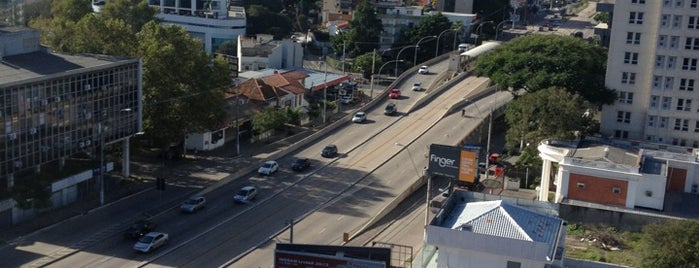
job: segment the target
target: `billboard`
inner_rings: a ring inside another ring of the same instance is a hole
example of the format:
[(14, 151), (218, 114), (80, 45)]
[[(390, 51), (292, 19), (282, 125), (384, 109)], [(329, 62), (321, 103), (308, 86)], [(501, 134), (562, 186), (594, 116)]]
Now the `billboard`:
[(314, 245), (304, 244), (290, 244), (278, 243), (276, 246), (274, 260), (274, 267), (279, 268), (384, 268), (391, 267), (391, 249), (386, 247), (361, 247), (339, 246)]
[(463, 148), (454, 146), (435, 144), (430, 144), (429, 161), (429, 170), (431, 174), (438, 175), (457, 180), (458, 182), (471, 183), (477, 183), (478, 173), (477, 175), (478, 161), (478, 147), (471, 146)]

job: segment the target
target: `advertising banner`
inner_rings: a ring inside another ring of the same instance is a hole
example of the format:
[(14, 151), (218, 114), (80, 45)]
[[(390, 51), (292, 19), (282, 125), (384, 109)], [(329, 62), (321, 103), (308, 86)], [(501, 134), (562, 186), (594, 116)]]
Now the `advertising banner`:
[(454, 146), (435, 144), (430, 144), (429, 161), (429, 171), (434, 175), (438, 175), (457, 180), (461, 182), (472, 183), (476, 183), (478, 163), (477, 161), (478, 155), (478, 149), (474, 147), (462, 148)]

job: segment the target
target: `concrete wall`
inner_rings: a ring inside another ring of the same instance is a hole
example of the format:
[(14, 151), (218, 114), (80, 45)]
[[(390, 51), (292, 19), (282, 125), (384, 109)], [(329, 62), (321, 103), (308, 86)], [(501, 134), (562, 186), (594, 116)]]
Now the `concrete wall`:
[(603, 224), (615, 227), (620, 230), (638, 232), (646, 225), (665, 221), (678, 218), (656, 214), (622, 209), (618, 209), (609, 207), (591, 207), (561, 203), (559, 206), (559, 216), (569, 222), (576, 222), (594, 224)]

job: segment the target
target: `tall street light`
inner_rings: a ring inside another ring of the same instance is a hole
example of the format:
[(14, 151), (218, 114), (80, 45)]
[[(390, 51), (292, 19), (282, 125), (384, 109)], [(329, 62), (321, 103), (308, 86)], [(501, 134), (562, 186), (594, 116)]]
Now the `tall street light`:
[(480, 31), (482, 26), (485, 24), (489, 23), (493, 23), (493, 21), (483, 21), (485, 22), (480, 22), (477, 28), (476, 29), (476, 36), (474, 38), (474, 46), (477, 45), (478, 39), (481, 33)]
[(500, 26), (505, 23), (509, 23), (511, 21), (507, 20), (504, 20), (506, 21), (503, 21), (497, 24), (496, 28), (495, 31), (496, 29), (495, 36), (495, 41), (498, 41), (498, 35)]
[[(373, 99), (373, 90), (374, 80), (374, 76), (373, 72), (371, 76), (370, 87), (370, 99)], [(378, 74), (381, 74), (381, 70), (387, 65), (395, 61), (398, 62), (404, 62), (404, 60), (392, 60), (383, 64), (379, 69)]]
[(454, 34), (456, 35), (456, 31), (459, 30), (455, 28), (451, 28), (446, 30), (445, 30), (440, 33), (437, 38), (437, 43), (435, 56), (436, 58), (439, 54), (439, 41), (442, 35), (443, 34), (449, 31), (453, 31), (455, 32)]
[(413, 66), (417, 65), (416, 64), (417, 56), (418, 49), (420, 44), (424, 39), (431, 38), (437, 38), (437, 36), (433, 36), (435, 35), (431, 36), (426, 36), (420, 39), (416, 44), (416, 46), (414, 56), (414, 62)]
[(326, 122), (326, 118), (327, 98), (327, 62), (323, 61), (324, 67), (324, 81), (323, 100), (323, 113), (322, 111), (323, 118), (323, 122), (324, 126)]
[[(418, 176), (426, 175), (427, 179), (426, 187), (427, 185), (426, 194), (426, 204), (425, 225), (424, 224), (425, 232), (425, 236), (426, 238), (427, 227), (429, 224), (430, 207), (429, 205), (430, 201), (431, 181), (431, 176), (428, 174), (422, 174), (419, 172), (417, 167), (415, 163), (409, 148), (407, 146), (400, 143), (396, 142), (395, 145), (401, 148), (406, 150), (413, 166), (415, 169)], [(423, 172), (427, 173), (427, 169)]]
[[(401, 49), (398, 54), (397, 53), (396, 59), (400, 59), (400, 55), (405, 49), (409, 48), (413, 48), (417, 49), (417, 45), (410, 45), (412, 46), (407, 46)], [(394, 76), (397, 77), (398, 67), (398, 61), (396, 61), (395, 66), (394, 72)]]

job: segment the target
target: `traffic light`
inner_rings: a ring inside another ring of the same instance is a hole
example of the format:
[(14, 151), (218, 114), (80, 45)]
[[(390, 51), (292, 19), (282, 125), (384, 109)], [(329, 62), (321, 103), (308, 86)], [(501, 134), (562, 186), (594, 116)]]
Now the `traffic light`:
[(165, 178), (159, 177), (157, 178), (156, 179), (156, 189), (159, 190), (164, 191), (165, 189), (166, 184), (165, 182)]

